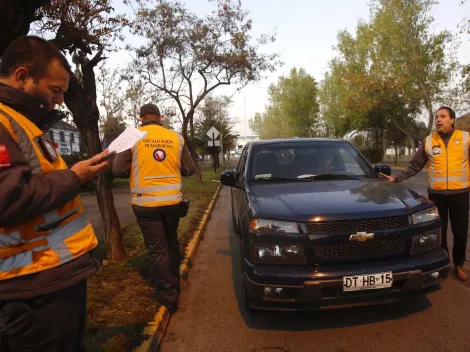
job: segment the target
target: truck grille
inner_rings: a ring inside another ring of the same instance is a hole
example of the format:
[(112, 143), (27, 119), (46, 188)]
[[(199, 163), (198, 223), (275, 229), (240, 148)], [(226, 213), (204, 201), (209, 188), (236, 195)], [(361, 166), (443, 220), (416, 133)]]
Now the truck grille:
[(407, 238), (393, 238), (395, 239), (372, 240), (364, 242), (346, 242), (330, 244), (318, 244), (313, 246), (315, 258), (322, 263), (329, 262), (334, 262), (361, 259), (371, 259), (374, 257), (380, 257), (381, 260), (385, 257), (396, 257), (407, 254)]
[(307, 223), (308, 234), (327, 233), (346, 233), (350, 232), (354, 233), (360, 231), (366, 231), (381, 230), (401, 228), (407, 227), (409, 225), (407, 216), (396, 217), (378, 218), (358, 220), (336, 221), (329, 222)]

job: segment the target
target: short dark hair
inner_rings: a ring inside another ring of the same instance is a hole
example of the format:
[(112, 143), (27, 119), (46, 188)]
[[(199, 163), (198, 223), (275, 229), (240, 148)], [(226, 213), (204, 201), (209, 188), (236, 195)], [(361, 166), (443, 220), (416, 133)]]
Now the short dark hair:
[(447, 110), (449, 114), (450, 117), (455, 120), (456, 116), (455, 111), (449, 107), (447, 106), (441, 106), (441, 107), (436, 110), (436, 111), (443, 110)]
[(12, 74), (18, 67), (26, 67), (34, 81), (37, 81), (45, 75), (49, 66), (54, 60), (58, 60), (61, 65), (70, 73), (72, 73), (71, 67), (66, 58), (55, 45), (42, 38), (35, 36), (20, 36), (11, 42), (6, 49), (2, 58), (0, 68), (0, 77), (6, 77)]

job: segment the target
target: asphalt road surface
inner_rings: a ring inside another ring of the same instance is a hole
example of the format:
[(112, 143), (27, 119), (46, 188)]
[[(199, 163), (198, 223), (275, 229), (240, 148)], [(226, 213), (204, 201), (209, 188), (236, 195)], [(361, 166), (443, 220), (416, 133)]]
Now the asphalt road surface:
[[(238, 236), (231, 231), (230, 206), (230, 190), (224, 186), (199, 248), (188, 282), (183, 289), (181, 301), (182, 309), (173, 316), (161, 347), (163, 352), (208, 352), (212, 351), (281, 352), (306, 351), (311, 352), (330, 352), (406, 351), (421, 352), (470, 351), (470, 283), (460, 283), (453, 274), (442, 284), (442, 289), (424, 296), (413, 297), (400, 302), (377, 306), (318, 312), (265, 312), (253, 314), (245, 311), (241, 299), (240, 265)], [(405, 182), (408, 186), (421, 193), (426, 194), (426, 178), (423, 173)]]

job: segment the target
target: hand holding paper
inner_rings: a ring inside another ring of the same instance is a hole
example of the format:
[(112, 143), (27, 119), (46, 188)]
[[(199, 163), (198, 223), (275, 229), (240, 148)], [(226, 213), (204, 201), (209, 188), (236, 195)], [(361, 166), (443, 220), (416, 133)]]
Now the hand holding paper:
[(128, 126), (123, 133), (122, 133), (108, 146), (109, 153), (120, 153), (133, 147), (136, 143), (142, 139), (147, 135), (147, 131), (141, 131), (133, 126)]

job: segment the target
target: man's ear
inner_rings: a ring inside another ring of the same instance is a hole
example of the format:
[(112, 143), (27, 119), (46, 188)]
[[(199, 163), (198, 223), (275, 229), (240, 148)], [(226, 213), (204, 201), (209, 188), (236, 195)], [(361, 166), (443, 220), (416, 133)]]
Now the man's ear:
[(29, 72), (27, 68), (25, 67), (18, 67), (14, 72), (13, 77), (16, 88), (23, 90), (24, 90), (27, 82), (27, 79), (30, 78)]

